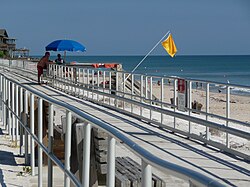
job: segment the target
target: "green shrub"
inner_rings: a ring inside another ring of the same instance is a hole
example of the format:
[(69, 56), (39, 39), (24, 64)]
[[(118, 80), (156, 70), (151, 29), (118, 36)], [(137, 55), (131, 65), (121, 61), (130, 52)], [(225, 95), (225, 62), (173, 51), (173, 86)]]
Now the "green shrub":
[(4, 52), (2, 51), (0, 51), (0, 58), (3, 58), (4, 56)]

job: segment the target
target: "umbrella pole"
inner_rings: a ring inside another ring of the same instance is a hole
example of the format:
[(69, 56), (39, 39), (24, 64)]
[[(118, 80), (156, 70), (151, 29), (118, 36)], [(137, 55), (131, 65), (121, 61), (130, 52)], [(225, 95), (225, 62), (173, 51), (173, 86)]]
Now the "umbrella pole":
[(66, 51), (64, 51), (64, 62), (66, 58)]

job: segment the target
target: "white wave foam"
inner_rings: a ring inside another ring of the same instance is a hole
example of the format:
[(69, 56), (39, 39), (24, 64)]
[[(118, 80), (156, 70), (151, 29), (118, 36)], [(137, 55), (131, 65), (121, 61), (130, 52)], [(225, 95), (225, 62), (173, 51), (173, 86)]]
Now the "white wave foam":
[(250, 89), (244, 88), (239, 88), (235, 87), (231, 90), (237, 92), (245, 92), (250, 93)]

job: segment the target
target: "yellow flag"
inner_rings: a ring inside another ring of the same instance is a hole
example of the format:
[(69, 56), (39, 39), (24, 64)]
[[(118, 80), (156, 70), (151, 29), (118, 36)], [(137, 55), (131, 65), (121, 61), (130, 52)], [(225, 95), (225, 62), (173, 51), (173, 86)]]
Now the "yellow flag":
[(176, 55), (177, 49), (175, 45), (174, 41), (171, 34), (170, 33), (168, 37), (164, 42), (163, 40), (162, 45), (164, 48), (168, 53), (171, 57), (174, 57), (175, 53)]

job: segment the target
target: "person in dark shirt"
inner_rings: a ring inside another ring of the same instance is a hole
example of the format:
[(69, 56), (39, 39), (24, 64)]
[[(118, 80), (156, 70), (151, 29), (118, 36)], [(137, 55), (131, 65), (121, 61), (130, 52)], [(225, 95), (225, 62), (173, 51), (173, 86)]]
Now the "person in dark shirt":
[(62, 59), (60, 54), (58, 54), (57, 57), (56, 61), (55, 59), (56, 64), (62, 64), (66, 62)]

